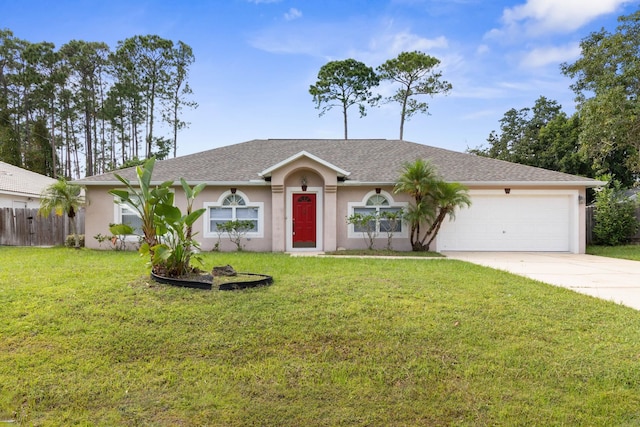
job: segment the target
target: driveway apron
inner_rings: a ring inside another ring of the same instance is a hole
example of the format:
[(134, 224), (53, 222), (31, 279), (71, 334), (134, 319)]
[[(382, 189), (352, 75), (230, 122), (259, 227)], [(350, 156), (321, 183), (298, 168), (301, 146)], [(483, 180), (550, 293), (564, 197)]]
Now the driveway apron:
[(524, 252), (446, 252), (442, 253), (449, 258), (465, 261), (484, 266), (506, 271), (550, 284), (567, 288), (578, 292), (614, 302), (640, 310), (640, 262), (580, 254)]

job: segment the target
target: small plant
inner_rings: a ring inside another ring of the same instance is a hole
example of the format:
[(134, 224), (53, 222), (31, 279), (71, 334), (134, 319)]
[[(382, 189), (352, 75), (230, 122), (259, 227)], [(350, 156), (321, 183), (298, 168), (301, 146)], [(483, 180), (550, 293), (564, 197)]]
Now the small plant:
[(223, 235), (225, 231), (219, 227), (217, 229), (216, 227), (217, 240), (212, 249), (212, 251), (213, 251), (217, 252), (221, 250), (221, 245), (222, 235)]
[(68, 247), (73, 248), (73, 247), (77, 248), (84, 247), (85, 245), (85, 235), (83, 234), (70, 234), (72, 235), (67, 235), (65, 242), (65, 246)]
[(110, 224), (109, 229), (112, 235), (110, 240), (111, 240), (112, 245), (115, 250), (126, 250), (126, 236), (134, 234), (134, 228), (127, 224)]
[(218, 229), (219, 231), (227, 233), (231, 242), (232, 242), (236, 245), (237, 251), (243, 251), (242, 240), (246, 235), (246, 234), (254, 228), (254, 222), (251, 220), (233, 220), (218, 225)]
[(378, 217), (377, 213), (371, 213), (367, 214), (359, 213), (354, 213), (347, 218), (347, 224), (354, 224), (354, 230), (359, 231), (364, 233), (363, 236), (367, 245), (367, 248), (370, 250), (374, 248), (374, 240), (376, 236), (376, 225), (378, 221)]
[(103, 246), (101, 245), (106, 242), (111, 242), (113, 238), (113, 236), (109, 235), (104, 235), (100, 233), (97, 234), (92, 237), (99, 242), (99, 246)]
[(380, 217), (380, 230), (386, 232), (387, 236), (387, 241), (386, 250), (393, 250), (392, 245), (392, 239), (394, 234), (398, 229), (403, 219), (403, 212), (400, 210), (396, 211), (385, 211), (381, 212)]
[(104, 242), (110, 242), (111, 248), (117, 251), (120, 250), (126, 250), (127, 246), (126, 247), (127, 241), (126, 237), (134, 234), (135, 230), (130, 225), (124, 224), (116, 224), (110, 223), (109, 228), (111, 234), (104, 235), (100, 233), (96, 234), (94, 237), (98, 242), (101, 247)]

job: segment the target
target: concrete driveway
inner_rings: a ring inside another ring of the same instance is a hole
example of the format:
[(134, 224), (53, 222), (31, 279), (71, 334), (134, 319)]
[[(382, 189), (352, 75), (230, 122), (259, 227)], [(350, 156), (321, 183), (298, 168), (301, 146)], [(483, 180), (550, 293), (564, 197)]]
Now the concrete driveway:
[(520, 252), (444, 252), (447, 257), (510, 272), (550, 284), (565, 287), (578, 292), (614, 302), (640, 310), (640, 262), (580, 254), (550, 253)]

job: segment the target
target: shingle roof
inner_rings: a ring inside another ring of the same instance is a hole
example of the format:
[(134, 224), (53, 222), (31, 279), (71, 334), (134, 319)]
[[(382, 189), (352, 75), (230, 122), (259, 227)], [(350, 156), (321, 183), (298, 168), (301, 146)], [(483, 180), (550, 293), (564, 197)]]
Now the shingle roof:
[(20, 193), (31, 196), (40, 196), (43, 191), (50, 185), (56, 182), (55, 179), (0, 161), (0, 192)]
[[(598, 181), (587, 178), (429, 146), (402, 140), (368, 139), (334, 140), (308, 139), (270, 139), (266, 140), (254, 140), (157, 162), (154, 171), (154, 181), (177, 180), (182, 176), (189, 182), (232, 182), (239, 183), (260, 180), (259, 173), (284, 160), (304, 151), (350, 173), (346, 181), (372, 183), (394, 183), (401, 171), (403, 164), (420, 158), (427, 159), (436, 167), (443, 179), (467, 184), (480, 183), (569, 183), (589, 186), (598, 185)], [(117, 182), (113, 173), (102, 174), (76, 181), (81, 184), (105, 184)], [(135, 179), (133, 168), (117, 171), (124, 178)]]

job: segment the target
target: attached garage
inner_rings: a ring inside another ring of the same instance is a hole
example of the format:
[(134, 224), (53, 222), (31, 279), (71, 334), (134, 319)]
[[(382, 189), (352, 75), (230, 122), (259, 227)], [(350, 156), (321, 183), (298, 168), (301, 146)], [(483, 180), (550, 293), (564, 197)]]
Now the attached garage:
[(471, 207), (457, 211), (455, 220), (445, 222), (437, 238), (437, 251), (530, 251), (575, 252), (578, 248), (578, 192), (574, 191), (511, 190), (509, 195), (503, 190), (472, 191), (470, 192), (472, 203)]

